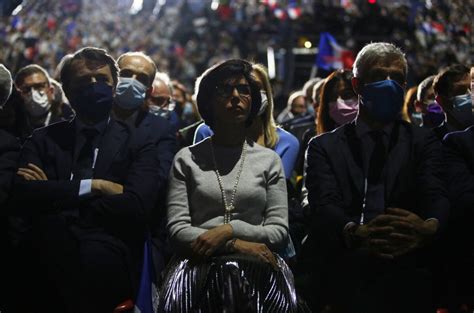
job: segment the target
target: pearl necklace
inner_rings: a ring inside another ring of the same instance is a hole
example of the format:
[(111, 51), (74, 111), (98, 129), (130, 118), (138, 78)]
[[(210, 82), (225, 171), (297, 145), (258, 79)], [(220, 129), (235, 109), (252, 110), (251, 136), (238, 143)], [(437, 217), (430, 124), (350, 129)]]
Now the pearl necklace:
[(230, 221), (232, 212), (235, 207), (234, 205), (235, 197), (236, 193), (246, 156), (247, 148), (247, 144), (245, 140), (244, 141), (241, 156), (240, 158), (241, 160), (240, 166), (237, 174), (232, 193), (230, 203), (228, 203), (223, 184), (222, 178), (218, 169), (212, 142), (212, 137), (210, 141), (211, 147), (211, 153), (214, 166), (214, 169), (218, 182), (221, 193), (224, 206), (225, 209), (224, 214), (224, 224), (228, 224)]

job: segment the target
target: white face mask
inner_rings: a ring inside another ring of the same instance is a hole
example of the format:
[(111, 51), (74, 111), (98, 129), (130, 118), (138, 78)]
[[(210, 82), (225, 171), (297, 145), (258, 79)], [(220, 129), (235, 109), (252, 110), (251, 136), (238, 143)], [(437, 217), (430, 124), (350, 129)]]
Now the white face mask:
[(47, 95), (45, 91), (39, 91), (33, 88), (25, 100), (25, 109), (31, 116), (36, 117), (42, 116), (48, 112), (51, 106)]
[(262, 90), (260, 91), (261, 95), (261, 105), (258, 113), (256, 114), (259, 116), (260, 116), (265, 112), (268, 105), (268, 100), (267, 95), (265, 91)]

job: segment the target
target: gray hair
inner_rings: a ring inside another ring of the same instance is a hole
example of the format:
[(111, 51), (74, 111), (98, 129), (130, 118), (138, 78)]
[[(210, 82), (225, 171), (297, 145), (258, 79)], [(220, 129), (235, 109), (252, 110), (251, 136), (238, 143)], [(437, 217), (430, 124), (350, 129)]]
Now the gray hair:
[(169, 89), (171, 97), (173, 97), (173, 94), (174, 88), (173, 88), (171, 80), (168, 74), (163, 72), (156, 72), (155, 77), (153, 81), (153, 85), (158, 81), (160, 81), (164, 83)]
[(431, 88), (432, 88), (435, 75), (433, 75), (426, 78), (418, 85), (417, 90), (417, 95), (416, 99), (419, 101), (422, 101), (426, 95), (427, 91)]
[(0, 64), (0, 107), (4, 107), (3, 106), (7, 101), (11, 94), (12, 90), (12, 83), (13, 85), (12, 77), (8, 69), (2, 64)]
[(404, 66), (404, 72), (406, 76), (408, 70), (407, 61), (405, 55), (400, 48), (391, 43), (381, 42), (377, 42), (368, 44), (362, 48), (357, 55), (353, 67), (353, 75), (358, 78), (362, 78), (370, 67), (375, 64), (381, 61), (386, 62), (397, 60), (401, 61)]

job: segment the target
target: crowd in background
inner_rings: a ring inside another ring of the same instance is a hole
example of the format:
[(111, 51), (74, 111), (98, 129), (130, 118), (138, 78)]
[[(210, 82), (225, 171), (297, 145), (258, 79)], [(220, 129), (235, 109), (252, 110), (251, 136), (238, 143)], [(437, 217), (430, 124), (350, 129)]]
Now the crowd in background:
[[(417, 84), (424, 78), (435, 73), (439, 67), (453, 63), (465, 63), (469, 60), (472, 12), (465, 7), (465, 1), (381, 1), (372, 4), (366, 1), (299, 1), (300, 15), (295, 18), (277, 16), (275, 8), (267, 1), (244, 0), (221, 1), (217, 10), (212, 10), (211, 1), (167, 1), (164, 6), (153, 3), (137, 14), (130, 14), (130, 7), (133, 1), (107, 1), (72, 0), (50, 1), (23, 1), (23, 8), (17, 15), (0, 20), (0, 42), (2, 46), (0, 53), (0, 62), (9, 64), (14, 73), (21, 67), (30, 63), (42, 64), (51, 74), (63, 56), (85, 46), (96, 46), (105, 48), (115, 57), (126, 51), (143, 51), (152, 57), (160, 70), (183, 82), (188, 88), (192, 86), (195, 77), (210, 65), (227, 58), (239, 57), (267, 64), (266, 49), (271, 45), (277, 52), (281, 47), (289, 51), (300, 44), (300, 36), (308, 39), (316, 46), (321, 32), (331, 32), (341, 45), (357, 53), (366, 42), (388, 40), (405, 49), (410, 67), (409, 85)], [(282, 92), (285, 98), (291, 90), (276, 90), (276, 99)], [(279, 1), (281, 7), (285, 8), (287, 1)], [(295, 90), (301, 87), (294, 84), (290, 88)], [(281, 110), (281, 104), (277, 103), (277, 110)]]
[[(358, 238), (364, 217), (365, 203), (392, 202), (403, 210), (368, 212), (367, 218), (410, 214), (411, 218), (437, 227), (429, 235), (417, 233), (437, 249), (426, 264), (437, 275), (420, 294), (435, 297), (425, 302), (421, 297), (414, 300), (460, 313), (473, 306), (467, 292), (472, 286), (469, 275), (464, 275), (472, 264), (472, 245), (466, 238), (472, 234), (465, 221), (470, 219), (472, 181), (445, 173), (452, 184), (442, 185), (440, 176), (443, 138), (447, 154), (472, 147), (460, 144), (447, 133), (470, 135), (474, 121), (473, 88), (474, 70), (470, 53), (471, 19), (461, 1), (424, 1), (371, 3), (364, 1), (299, 1), (299, 16), (280, 16), (272, 1), (195, 1), (143, 2), (144, 10), (135, 15), (129, 12), (132, 1), (63, 0), (59, 1), (24, 1), (21, 12), (2, 21), (0, 60), (11, 72), (14, 82), (11, 96), (0, 109), (0, 134), (18, 138), (23, 147), (12, 191), (0, 194), (13, 209), (29, 207), (54, 208), (53, 214), (64, 214), (56, 208), (69, 205), (42, 195), (77, 197), (86, 223), (72, 226), (84, 229), (88, 240), (90, 222), (107, 225), (98, 231), (100, 236), (145, 230), (140, 223), (145, 221), (159, 255), (158, 280), (165, 280), (164, 298), (186, 302), (188, 295), (181, 292), (182, 270), (191, 276), (196, 269), (185, 260), (170, 259), (172, 266), (163, 270), (177, 246), (194, 253), (206, 258), (211, 254), (244, 252), (282, 270), (283, 276), (274, 275), (267, 266), (262, 272), (285, 294), (270, 299), (293, 305), (295, 312), (306, 312), (310, 307), (316, 312), (338, 312), (339, 300), (313, 298), (314, 286), (321, 295), (338, 294), (338, 285), (325, 290), (324, 279), (332, 282), (332, 274), (312, 272), (332, 267), (345, 279), (336, 265), (316, 252), (363, 249), (371, 237)], [(330, 32), (341, 45), (366, 60), (356, 68), (319, 71), (303, 85), (294, 80), (289, 91), (281, 88), (281, 82), (270, 78), (266, 66), (266, 47), (287, 48), (298, 46), (300, 36), (316, 43), (322, 31)], [(95, 140), (93, 171), (97, 154), (116, 149), (111, 143), (124, 144), (122, 159), (110, 166), (99, 159), (98, 172), (110, 179), (99, 186), (91, 185), (83, 198), (83, 182), (99, 178), (80, 172), (80, 185), (54, 192), (55, 188), (40, 190), (31, 180), (49, 180), (29, 162), (39, 155), (55, 181), (77, 182), (72, 173), (63, 173), (52, 161), (79, 149), (87, 113), (98, 120), (93, 129), (108, 140)], [(265, 213), (250, 212), (250, 225), (230, 224), (240, 237), (230, 237), (226, 223), (228, 203), (232, 209), (241, 172), (249, 199), (257, 192), (248, 187), (256, 180), (253, 170), (239, 168), (230, 203), (225, 197), (222, 178), (243, 165), (247, 153), (254, 171), (263, 171), (274, 178), (274, 191), (267, 181), (256, 183), (277, 204), (276, 225), (265, 225), (266, 201), (259, 202)], [(412, 266), (425, 252), (419, 243), (413, 246), (398, 245), (389, 256)], [(394, 198), (384, 198), (383, 164), (402, 164), (393, 178)], [(360, 226), (353, 221), (339, 225), (335, 212), (358, 207), (363, 204)], [(134, 288), (142, 258), (141, 233), (126, 243), (133, 247)], [(470, 152), (455, 155), (446, 167), (469, 175)], [(380, 144), (361, 128), (372, 118), (385, 140), (380, 151), (375, 147)], [(225, 105), (238, 106), (251, 99), (248, 116), (218, 111)], [(123, 216), (132, 216), (140, 206), (152, 209), (150, 222), (141, 216), (124, 224)], [(342, 163), (363, 146), (364, 165)], [(362, 180), (343, 185), (355, 176), (357, 165), (368, 171), (364, 188)], [(217, 219), (196, 215), (193, 206), (215, 209)], [(49, 243), (46, 236), (37, 239), (67, 251), (69, 238)], [(55, 249), (45, 250), (46, 258), (69, 261), (66, 254), (58, 256)], [(378, 280), (375, 268), (385, 270), (387, 263), (377, 261), (367, 269)], [(364, 55), (361, 48), (371, 41), (389, 41), (395, 44), (377, 43)], [(346, 136), (348, 142), (360, 135), (363, 142), (343, 150)], [(382, 161), (379, 175), (369, 179), (371, 166)], [(79, 75), (92, 70), (93, 81), (84, 83)], [(85, 103), (107, 104), (99, 114)], [(224, 225), (219, 220), (221, 199), (225, 203)], [(416, 211), (435, 198), (427, 213)], [(108, 126), (119, 134), (130, 134), (130, 141), (108, 131)], [(407, 158), (386, 158), (394, 150)], [(52, 219), (33, 226), (56, 225)], [(47, 268), (60, 277), (62, 268)], [(197, 193), (199, 200), (182, 206)], [(142, 174), (128, 177), (122, 173), (136, 171)], [(400, 240), (418, 240), (411, 233)], [(295, 284), (285, 277), (294, 271)], [(355, 195), (365, 188), (363, 201)], [(280, 7), (289, 7), (290, 1), (280, 1)], [(106, 80), (100, 69), (110, 69)], [(450, 208), (455, 214), (450, 220), (446, 216)], [(78, 217), (66, 214), (67, 223)], [(105, 255), (112, 264), (117, 256)], [(404, 283), (398, 280), (395, 295)], [(213, 237), (223, 242), (212, 246)], [(72, 281), (64, 284), (75, 291)], [(340, 232), (332, 237), (332, 226)], [(373, 302), (370, 298), (360, 300), (365, 304)], [(131, 210), (120, 216), (122, 207)], [(129, 222), (138, 228), (122, 227)], [(73, 291), (65, 298), (76, 299)], [(260, 145), (246, 145), (247, 139)], [(218, 163), (226, 170), (220, 175)], [(206, 171), (205, 163), (216, 171)], [(96, 262), (94, 246), (90, 254)], [(371, 158), (378, 153), (384, 160)], [(296, 286), (298, 297), (291, 298)], [(383, 258), (387, 255), (372, 247)], [(415, 142), (407, 146), (406, 137)], [(101, 275), (90, 275), (99, 281)]]

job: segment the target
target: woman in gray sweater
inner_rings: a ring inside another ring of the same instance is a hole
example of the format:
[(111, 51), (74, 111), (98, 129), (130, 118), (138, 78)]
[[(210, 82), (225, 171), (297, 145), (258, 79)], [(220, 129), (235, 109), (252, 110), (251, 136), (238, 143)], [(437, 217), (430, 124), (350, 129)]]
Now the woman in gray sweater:
[(275, 251), (281, 251), (287, 242), (288, 230), (288, 213), (285, 177), (279, 156), (273, 151), (257, 144), (246, 138), (246, 129), (256, 115), (261, 105), (260, 89), (252, 72), (252, 64), (242, 60), (229, 60), (209, 68), (196, 82), (196, 99), (200, 114), (213, 131), (214, 135), (190, 147), (184, 148), (176, 155), (171, 172), (167, 206), (168, 229), (172, 246), (175, 250), (176, 256), (168, 268), (161, 293), (160, 306), (164, 312), (296, 312), (296, 299), (291, 272)]

